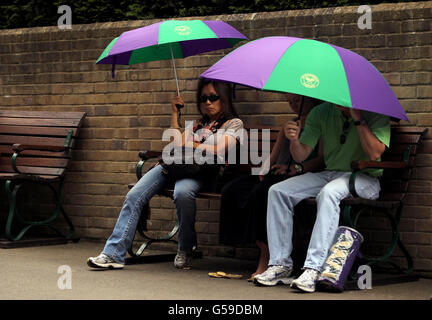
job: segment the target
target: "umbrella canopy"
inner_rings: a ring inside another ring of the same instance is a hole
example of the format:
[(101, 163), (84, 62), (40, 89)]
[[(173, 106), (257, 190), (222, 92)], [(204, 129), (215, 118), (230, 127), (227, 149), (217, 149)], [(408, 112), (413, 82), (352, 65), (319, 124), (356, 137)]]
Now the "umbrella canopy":
[(96, 62), (98, 64), (112, 64), (114, 69), (115, 64), (130, 65), (145, 62), (179, 58), (183, 58), (194, 55), (215, 50), (230, 48), (240, 41), (247, 39), (244, 35), (228, 24), (222, 21), (211, 21), (191, 20), (185, 21), (169, 20), (122, 33), (119, 37), (115, 38), (105, 49), (99, 58)]
[(243, 45), (227, 55), (203, 73), (201, 77), (209, 79), (231, 82), (263, 90), (294, 93), (319, 99), (343, 106), (382, 114), (399, 119), (409, 120), (395, 95), (385, 79), (375, 67), (363, 57), (349, 50), (333, 45), (314, 40), (291, 37), (265, 37)]

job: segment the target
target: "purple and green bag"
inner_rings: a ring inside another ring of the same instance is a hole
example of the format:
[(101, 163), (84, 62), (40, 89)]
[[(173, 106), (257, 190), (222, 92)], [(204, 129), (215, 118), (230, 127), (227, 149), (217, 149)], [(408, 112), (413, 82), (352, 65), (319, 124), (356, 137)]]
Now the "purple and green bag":
[(337, 231), (321, 274), (317, 282), (317, 286), (323, 290), (327, 290), (341, 292), (344, 290), (344, 285), (356, 258), (359, 252), (360, 246), (363, 241), (363, 236), (357, 231), (355, 229), (344, 226), (340, 226)]

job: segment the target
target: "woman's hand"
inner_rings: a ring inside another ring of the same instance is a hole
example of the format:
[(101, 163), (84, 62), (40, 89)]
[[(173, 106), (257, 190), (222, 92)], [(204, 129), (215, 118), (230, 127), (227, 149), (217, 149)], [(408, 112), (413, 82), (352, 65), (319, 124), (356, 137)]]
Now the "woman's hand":
[(184, 102), (181, 96), (178, 96), (174, 97), (171, 101), (172, 112), (177, 114), (178, 108), (177, 110), (176, 104), (183, 105), (184, 105)]

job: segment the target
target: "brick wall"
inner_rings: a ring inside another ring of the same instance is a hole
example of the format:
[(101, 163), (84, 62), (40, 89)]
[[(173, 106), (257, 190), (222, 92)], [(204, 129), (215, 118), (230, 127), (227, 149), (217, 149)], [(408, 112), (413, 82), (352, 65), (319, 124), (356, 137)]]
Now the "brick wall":
[[(74, 25), (72, 30), (60, 30), (55, 27), (7, 30), (0, 30), (0, 109), (83, 111), (88, 113), (67, 179), (66, 187), (65, 206), (82, 238), (103, 241), (109, 236), (115, 223), (129, 183), (136, 181), (134, 171), (139, 149), (162, 149), (161, 133), (169, 126), (171, 97), (175, 94), (175, 83), (172, 69), (169, 60), (132, 66), (117, 66), (115, 79), (111, 79), (110, 66), (95, 65), (95, 61), (108, 43), (122, 32), (154, 23), (159, 20), (148, 20), (85, 25)], [(431, 28), (432, 2), (372, 5), (372, 30), (357, 28), (357, 7), (346, 7), (204, 17), (225, 20), (252, 40), (265, 36), (280, 35), (314, 38), (350, 49), (366, 57), (383, 73), (407, 112), (412, 124), (424, 127), (432, 127), (432, 32)], [(422, 146), (405, 208), (401, 229), (403, 238), (415, 260), (415, 269), (432, 272), (432, 133), (431, 130)], [(240, 88), (237, 93), (236, 107), (245, 123), (276, 125), (281, 124), (290, 116), (281, 95)], [(199, 246), (205, 254), (234, 255), (241, 257), (256, 257), (255, 248), (233, 248), (218, 246), (218, 201), (198, 200), (197, 225)], [(197, 115), (193, 104), (197, 77), (230, 50), (224, 50), (176, 61), (181, 91), (186, 103), (184, 119), (194, 119)], [(152, 201), (152, 219), (149, 224), (155, 234), (172, 228), (175, 212), (172, 202), (167, 198), (155, 197)], [(26, 203), (41, 214), (50, 206), (39, 197), (26, 197)], [(2, 216), (6, 215), (7, 205), (4, 189), (0, 189)], [(378, 232), (375, 236), (379, 241), (381, 236)]]

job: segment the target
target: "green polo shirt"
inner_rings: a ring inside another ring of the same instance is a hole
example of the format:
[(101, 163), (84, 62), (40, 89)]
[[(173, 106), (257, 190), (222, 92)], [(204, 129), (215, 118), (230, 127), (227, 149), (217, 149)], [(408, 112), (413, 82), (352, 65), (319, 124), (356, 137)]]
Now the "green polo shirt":
[[(335, 171), (343, 171), (348, 172), (352, 171), (351, 166), (351, 162), (355, 160), (369, 160), (361, 145), (357, 129), (352, 118), (346, 119), (338, 108), (333, 104), (325, 102), (311, 110), (306, 120), (305, 127), (300, 138), (300, 142), (313, 148), (315, 147), (321, 137), (323, 137), (324, 149), (324, 158), (326, 170)], [(367, 122), (368, 127), (377, 138), (388, 147), (390, 143), (390, 122), (389, 117), (366, 111), (362, 111), (362, 115)], [(345, 143), (341, 145), (341, 136), (343, 133), (343, 127), (345, 120), (350, 123)], [(369, 169), (365, 172), (373, 176), (378, 176), (382, 175), (382, 170), (378, 169)]]

